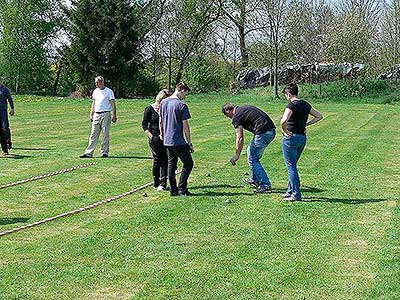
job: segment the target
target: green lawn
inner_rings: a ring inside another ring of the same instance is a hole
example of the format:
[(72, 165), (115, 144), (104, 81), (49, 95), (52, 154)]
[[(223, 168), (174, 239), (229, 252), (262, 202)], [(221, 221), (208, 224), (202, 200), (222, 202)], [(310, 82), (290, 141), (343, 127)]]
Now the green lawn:
[[(308, 130), (308, 144), (299, 164), (305, 202), (285, 203), (280, 200), (286, 184), (287, 175), (282, 155), (280, 133), (264, 154), (263, 161), (272, 181), (274, 192), (269, 195), (253, 195), (251, 189), (241, 183), (248, 168), (244, 154), (235, 167), (226, 164), (234, 152), (234, 129), (220, 111), (221, 104), (229, 100), (239, 104), (252, 103), (266, 110), (278, 125), (286, 102), (273, 101), (256, 93), (231, 96), (222, 93), (187, 97), (191, 109), (195, 167), (188, 186), (197, 196), (172, 198), (166, 193), (158, 193), (151, 188), (146, 189), (148, 198), (140, 192), (88, 211), (6, 236), (0, 238), (0, 299), (237, 299), (400, 299), (400, 217), (399, 194), (400, 168), (400, 102), (392, 104), (357, 104), (311, 101), (324, 115), (324, 120)], [(97, 165), (42, 180), (0, 190), (0, 231), (30, 223), (116, 195), (151, 181), (151, 163), (149, 147), (140, 126), (143, 109), (151, 100), (118, 101), (119, 122), (111, 128), (111, 159), (95, 158)], [(16, 114), (11, 120), (14, 142), (13, 157), (0, 158), (0, 185), (81, 164), (79, 156), (85, 150), (90, 129), (89, 114), (90, 102), (86, 100), (28, 97), (16, 97)], [(245, 134), (246, 145), (252, 137)], [(224, 203), (229, 197), (231, 204)]]

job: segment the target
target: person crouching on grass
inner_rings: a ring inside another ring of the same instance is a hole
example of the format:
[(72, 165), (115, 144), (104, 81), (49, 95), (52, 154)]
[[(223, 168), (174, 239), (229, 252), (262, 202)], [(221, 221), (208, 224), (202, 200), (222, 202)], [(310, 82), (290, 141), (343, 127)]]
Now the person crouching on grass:
[(170, 96), (170, 92), (166, 89), (161, 90), (156, 97), (155, 102), (147, 107), (144, 112), (142, 124), (143, 129), (148, 138), (153, 158), (153, 166), (152, 170), (154, 183), (154, 187), (159, 191), (165, 191), (167, 188), (167, 169), (168, 165), (167, 150), (160, 138), (159, 118), (160, 104), (162, 100)]
[[(307, 102), (298, 98), (298, 87), (294, 82), (284, 88), (283, 92), (288, 103), (281, 120), (281, 127), (283, 135), (282, 146), (283, 154), (288, 173), (289, 180), (287, 190), (283, 197), (284, 201), (300, 201), (302, 197), (300, 189), (300, 180), (297, 168), (297, 164), (306, 144), (306, 127), (319, 122), (323, 117), (321, 113), (314, 108)], [(309, 122), (308, 119), (309, 115), (314, 116)]]
[(255, 187), (254, 193), (271, 193), (271, 182), (265, 170), (260, 161), (266, 148), (273, 140), (276, 134), (276, 128), (271, 118), (262, 110), (254, 106), (248, 105), (238, 106), (232, 103), (226, 103), (222, 108), (222, 113), (227, 117), (232, 119), (232, 124), (236, 130), (236, 153), (230, 160), (231, 164), (234, 166), (239, 159), (244, 145), (244, 134), (243, 129), (245, 129), (254, 135), (247, 149), (248, 161), (250, 169), (250, 178), (244, 180), (245, 183)]
[(115, 98), (112, 90), (105, 86), (105, 82), (103, 76), (99, 76), (95, 78), (96, 89), (93, 92), (92, 96), (93, 100), (91, 108), (90, 118), (92, 125), (91, 133), (89, 139), (89, 144), (84, 153), (80, 158), (92, 158), (101, 132), (103, 132), (103, 137), (101, 147), (102, 158), (109, 158), (109, 143), (110, 139), (109, 135), (111, 122), (116, 123), (117, 121)]

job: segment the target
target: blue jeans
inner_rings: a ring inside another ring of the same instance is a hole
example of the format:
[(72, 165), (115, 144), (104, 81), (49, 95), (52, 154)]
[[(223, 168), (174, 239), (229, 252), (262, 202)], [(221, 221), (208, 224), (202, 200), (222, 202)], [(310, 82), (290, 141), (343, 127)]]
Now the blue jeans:
[(254, 135), (254, 136), (248, 147), (247, 151), (248, 159), (248, 163), (250, 167), (250, 179), (261, 187), (271, 187), (271, 183), (265, 170), (260, 161), (261, 158), (267, 146), (272, 142), (275, 137), (276, 133), (275, 129), (274, 129), (258, 135)]
[(288, 172), (289, 180), (287, 189), (287, 193), (291, 194), (292, 198), (297, 199), (301, 199), (300, 183), (300, 179), (297, 168), (297, 164), (306, 144), (306, 135), (298, 134), (294, 134), (290, 137), (283, 137), (282, 146), (283, 154), (285, 162)]
[(11, 140), (11, 132), (10, 132), (8, 116), (7, 109), (1, 109), (0, 112), (1, 117), (2, 121), (2, 122), (1, 126), (4, 132), (7, 144), (10, 144)]

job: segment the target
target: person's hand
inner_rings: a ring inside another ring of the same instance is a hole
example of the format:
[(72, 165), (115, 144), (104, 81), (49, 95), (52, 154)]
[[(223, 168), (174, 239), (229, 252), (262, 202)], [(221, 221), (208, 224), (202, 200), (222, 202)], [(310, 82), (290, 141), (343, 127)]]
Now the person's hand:
[(189, 144), (190, 153), (193, 153), (194, 151), (194, 147), (192, 143)]
[(115, 123), (117, 122), (117, 117), (118, 116), (114, 115), (112, 117), (112, 122)]
[(236, 163), (239, 159), (239, 156), (238, 155), (234, 155), (230, 160), (230, 162), (232, 165), (236, 165)]
[(287, 130), (282, 130), (282, 133), (285, 137), (289, 137), (293, 136), (293, 133)]
[(12, 116), (16, 113), (15, 112), (14, 109), (11, 109), (9, 113), (11, 117)]

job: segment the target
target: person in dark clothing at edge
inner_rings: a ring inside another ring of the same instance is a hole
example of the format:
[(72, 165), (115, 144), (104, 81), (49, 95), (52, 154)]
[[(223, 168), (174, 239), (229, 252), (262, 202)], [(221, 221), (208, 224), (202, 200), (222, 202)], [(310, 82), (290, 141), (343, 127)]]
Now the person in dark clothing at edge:
[[(1, 128), (0, 130), (0, 142), (2, 150), (2, 156), (7, 156), (8, 154), (8, 149), (6, 140), (4, 132)], [(0, 114), (0, 125), (2, 122), (2, 117)]]
[[(302, 197), (300, 189), (300, 179), (297, 168), (297, 164), (304, 149), (306, 144), (306, 127), (314, 124), (320, 121), (323, 117), (321, 113), (314, 108), (307, 102), (298, 98), (298, 87), (294, 82), (284, 88), (283, 92), (288, 103), (281, 120), (281, 127), (283, 135), (282, 146), (283, 154), (288, 173), (289, 180), (287, 190), (283, 197), (284, 201), (300, 201)], [(314, 116), (309, 122), (308, 119), (309, 115)]]
[[(188, 86), (182, 82), (177, 84), (173, 95), (163, 100), (160, 106), (160, 137), (167, 148), (168, 162), (168, 177), (170, 185), (170, 196), (189, 196), (193, 195), (188, 189), (188, 179), (194, 165), (191, 153), (193, 153), (194, 149), (191, 140), (190, 126), (188, 121), (191, 117), (188, 107), (183, 101), (188, 94), (190, 90)], [(178, 157), (180, 159), (183, 165), (179, 183), (179, 185), (177, 185), (175, 172), (177, 168)]]
[(162, 89), (156, 97), (155, 102), (147, 107), (144, 112), (142, 124), (142, 127), (149, 140), (149, 143), (153, 157), (153, 166), (152, 171), (154, 183), (154, 187), (159, 191), (165, 191), (167, 188), (167, 169), (168, 163), (167, 154), (167, 150), (160, 138), (159, 116), (160, 106), (161, 101), (171, 95), (167, 89)]
[[(11, 133), (9, 126), (9, 123), (7, 107), (7, 100), (10, 105), (10, 113), (9, 111), (10, 116), (13, 116), (15, 112), (14, 109), (14, 103), (11, 94), (9, 90), (6, 86), (3, 85), (3, 79), (4, 78), (0, 77), (0, 110), (1, 122), (0, 124), (4, 132), (5, 137), (8, 150), (12, 148)], [(3, 153), (5, 153), (4, 150)]]
[(232, 119), (232, 124), (236, 130), (236, 154), (229, 160), (234, 166), (239, 159), (244, 145), (244, 133), (243, 129), (245, 129), (254, 135), (247, 149), (248, 161), (250, 168), (250, 176), (248, 179), (244, 179), (244, 182), (255, 187), (254, 192), (257, 193), (271, 193), (271, 182), (265, 170), (260, 161), (266, 148), (273, 140), (276, 134), (276, 128), (272, 120), (264, 111), (254, 106), (248, 105), (238, 106), (232, 103), (226, 103), (222, 108), (222, 113), (227, 117)]

